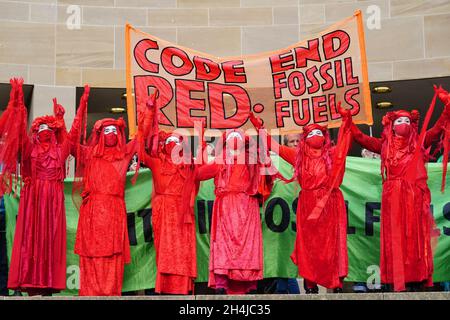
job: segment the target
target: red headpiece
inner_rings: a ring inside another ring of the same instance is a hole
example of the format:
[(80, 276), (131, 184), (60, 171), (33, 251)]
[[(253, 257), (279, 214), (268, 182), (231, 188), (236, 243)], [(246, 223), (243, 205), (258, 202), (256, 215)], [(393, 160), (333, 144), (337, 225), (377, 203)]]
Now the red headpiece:
[(96, 121), (94, 125), (94, 130), (99, 133), (101, 133), (103, 127), (109, 126), (112, 125), (116, 126), (117, 128), (123, 132), (126, 126), (126, 125), (122, 117), (118, 118), (120, 119), (107, 118)]
[(418, 125), (419, 117), (419, 112), (416, 110), (412, 110), (411, 112), (404, 110), (396, 110), (398, 111), (393, 111), (387, 112), (385, 116), (383, 117), (382, 122), (383, 126), (386, 126), (395, 121), (397, 118), (402, 117), (408, 117), (411, 121), (412, 124)]
[(104, 141), (103, 127), (112, 125), (117, 127), (118, 139), (117, 145), (115, 149), (118, 151), (114, 157), (117, 159), (121, 159), (125, 154), (126, 139), (125, 134), (125, 130), (126, 124), (122, 118), (116, 119), (111, 118), (107, 118), (96, 121), (94, 125), (88, 144), (89, 146), (93, 147), (93, 155), (98, 157), (103, 156), (105, 148)]
[(400, 117), (407, 117), (410, 119), (412, 128), (410, 136), (408, 137), (408, 141), (407, 145), (411, 152), (415, 150), (418, 140), (418, 132), (419, 112), (416, 110), (412, 110), (411, 112), (404, 110), (398, 110), (396, 111), (391, 111), (386, 113), (382, 120), (382, 123), (384, 127), (382, 134), (382, 138), (387, 142), (383, 144), (381, 152), (381, 173), (383, 181), (386, 178), (391, 162), (395, 161), (395, 152), (396, 152), (393, 148), (393, 141), (392, 143), (394, 137), (393, 126), (394, 121)]
[(58, 104), (56, 98), (53, 99), (54, 105), (54, 115), (47, 115), (36, 118), (32, 123), (31, 128), (31, 135), (34, 140), (39, 130), (40, 125), (46, 124), (54, 132), (55, 136), (58, 143), (62, 143), (67, 133), (63, 115), (64, 117), (65, 111), (62, 105)]
[(328, 132), (327, 126), (322, 126), (318, 124), (314, 123), (310, 124), (309, 124), (304, 127), (303, 128), (303, 136), (306, 137), (311, 131), (316, 130), (316, 129), (321, 130), (324, 135)]
[(61, 129), (65, 127), (62, 119), (59, 119), (54, 116), (48, 115), (44, 116), (42, 116), (37, 118), (32, 122), (31, 129), (32, 133), (37, 133), (40, 125), (44, 124), (48, 125), (49, 129), (56, 130)]

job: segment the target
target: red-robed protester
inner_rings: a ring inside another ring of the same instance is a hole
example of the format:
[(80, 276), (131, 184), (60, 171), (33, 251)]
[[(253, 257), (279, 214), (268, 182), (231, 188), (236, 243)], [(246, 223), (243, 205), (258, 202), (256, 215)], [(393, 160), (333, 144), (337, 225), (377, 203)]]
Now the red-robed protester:
[(137, 151), (137, 142), (133, 140), (126, 144), (125, 129), (125, 123), (122, 118), (114, 119), (107, 118), (95, 122), (88, 144), (79, 144), (77, 139), (77, 154), (78, 160), (76, 172), (76, 179), (82, 178), (74, 183), (74, 192), (81, 191), (82, 200), (75, 243), (75, 253), (79, 255), (80, 277), (79, 296), (121, 296), (124, 266), (131, 261), (127, 227), (126, 208), (124, 199), (126, 176), (128, 166), (133, 156)]
[[(2, 175), (6, 178), (15, 172), (19, 153), (21, 154), (20, 169), (23, 185), (21, 189), (18, 216), (16, 225), (8, 279), (8, 289), (24, 291), (31, 295), (40, 294), (48, 295), (66, 289), (66, 224), (64, 200), (64, 186), (63, 182), (66, 174), (65, 162), (71, 152), (71, 137), (78, 135), (77, 119), (75, 119), (71, 131), (67, 134), (63, 117), (64, 113), (63, 107), (54, 100), (54, 115), (36, 118), (31, 125), (30, 137), (26, 133), (27, 114), (23, 96), (23, 79), (13, 79), (12, 83), (11, 99), (7, 109), (2, 117), (1, 145), (0, 160), (4, 165)], [(83, 110), (87, 106), (82, 103), (79, 108)], [(5, 191), (11, 191), (10, 185)]]
[[(154, 243), (156, 254), (156, 264), (157, 270), (155, 292), (170, 294), (184, 294), (193, 293), (194, 281), (197, 276), (195, 219), (193, 206), (198, 187), (196, 180), (197, 167), (193, 164), (192, 159), (185, 145), (184, 137), (173, 133), (158, 132), (158, 115), (156, 109), (156, 93), (147, 103), (148, 108), (146, 112), (140, 112), (140, 118), (139, 133), (143, 139), (141, 140), (139, 156), (141, 160), (152, 172), (153, 184), (152, 207), (152, 225), (154, 236)], [(148, 153), (142, 142), (148, 140)]]
[(239, 130), (225, 132), (223, 142), (215, 148), (219, 151), (214, 163), (203, 166), (199, 169), (198, 180), (205, 180), (214, 178), (216, 199), (214, 203), (211, 228), (210, 247), (209, 286), (221, 293), (234, 294), (243, 294), (256, 289), (257, 280), (263, 279), (263, 250), (261, 221), (259, 208), (262, 201), (261, 193), (266, 193), (261, 188), (261, 170), (264, 166), (251, 157), (257, 156), (257, 150), (251, 147), (249, 137)]
[[(297, 180), (301, 187), (297, 209), (297, 232), (294, 250), (290, 258), (298, 267), (299, 273), (305, 280), (307, 288), (307, 293), (317, 293), (317, 284), (338, 291), (342, 288), (343, 280), (347, 275), (348, 271), (347, 242), (346, 232), (347, 226), (346, 210), (343, 196), (339, 186), (341, 185), (345, 169), (345, 158), (351, 144), (351, 136), (350, 129), (351, 119), (349, 111), (342, 109), (339, 104), (338, 108), (343, 116), (344, 120), (339, 132), (338, 142), (336, 146), (332, 146), (327, 128), (316, 124), (311, 124), (304, 127), (298, 146), (294, 148), (280, 145), (274, 140), (269, 140), (271, 150), (277, 152), (286, 161), (295, 167), (293, 180)], [(250, 117), (257, 129), (262, 128), (255, 117)]]
[(429, 155), (428, 147), (439, 140), (444, 128), (450, 120), (450, 107), (447, 106), (435, 125), (423, 135), (423, 144), (420, 143), (418, 131), (419, 113), (415, 110), (410, 112), (403, 110), (389, 112), (384, 116), (382, 121), (384, 127), (381, 139), (364, 135), (353, 123), (352, 132), (355, 141), (365, 148), (373, 152), (381, 154), (381, 171), (383, 182), (381, 205), (381, 243), (380, 258), (381, 282), (387, 284), (393, 284), (395, 291), (404, 291), (407, 283), (424, 283), (428, 286), (432, 286), (433, 262), (433, 255), (431, 241), (433, 235), (434, 221), (430, 208), (431, 195), (427, 183), (428, 178), (425, 164)]

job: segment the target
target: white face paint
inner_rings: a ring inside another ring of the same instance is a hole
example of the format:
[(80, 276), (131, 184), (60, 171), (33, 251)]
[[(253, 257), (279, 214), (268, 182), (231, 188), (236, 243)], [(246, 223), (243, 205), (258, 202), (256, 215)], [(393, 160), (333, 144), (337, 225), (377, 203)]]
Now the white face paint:
[(116, 135), (117, 135), (117, 130), (116, 126), (112, 125), (104, 127), (104, 134), (107, 135), (112, 133)]
[(237, 132), (234, 132), (230, 133), (227, 137), (226, 141), (227, 141), (231, 140), (229, 139), (237, 138), (241, 140), (242, 141), (243, 139), (241, 135)]
[(307, 139), (312, 137), (315, 136), (323, 136), (323, 135), (322, 131), (318, 129), (313, 129), (315, 130), (310, 131), (307, 136)]
[(397, 125), (404, 124), (408, 124), (409, 126), (410, 122), (410, 119), (408, 117), (404, 116), (397, 118), (394, 122), (394, 126)]
[(174, 136), (170, 136), (170, 137), (166, 139), (165, 144), (168, 144), (172, 142), (176, 143), (178, 146), (180, 143), (180, 139), (178, 137)]
[(39, 126), (38, 133), (45, 130), (50, 130), (51, 132), (51, 130), (47, 124), (42, 124)]

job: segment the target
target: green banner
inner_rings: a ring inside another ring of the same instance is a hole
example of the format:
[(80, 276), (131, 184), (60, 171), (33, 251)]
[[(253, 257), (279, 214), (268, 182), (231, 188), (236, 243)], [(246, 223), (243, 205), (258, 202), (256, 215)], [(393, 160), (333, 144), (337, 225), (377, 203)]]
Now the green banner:
[[(376, 160), (348, 157), (344, 181), (341, 188), (348, 207), (348, 238), (349, 274), (345, 281), (367, 282), (379, 278), (379, 244), (381, 187), (380, 162)], [(156, 274), (155, 257), (151, 224), (151, 210), (152, 178), (150, 170), (143, 170), (140, 174), (136, 185), (132, 186), (128, 178), (126, 189), (126, 200), (129, 238), (131, 249), (132, 263), (125, 267), (123, 291), (132, 291), (153, 288)], [(300, 188), (297, 183), (285, 184), (277, 180), (271, 196), (261, 210), (264, 252), (264, 277), (297, 277), (297, 269), (289, 258), (294, 246), (295, 234), (295, 212)], [(435, 267), (434, 280), (438, 282), (450, 280), (450, 182), (447, 178), (447, 187), (445, 195), (440, 192), (441, 172), (441, 164), (428, 164), (429, 184), (432, 195), (433, 214), (441, 234), (435, 256)], [(196, 202), (198, 282), (206, 282), (208, 277), (209, 241), (209, 229), (214, 198), (214, 182), (210, 180), (202, 183)], [(67, 289), (63, 294), (75, 295), (79, 286), (78, 256), (73, 253), (78, 217), (78, 213), (71, 200), (71, 180), (67, 179), (65, 184), (67, 227)], [(5, 196), (8, 260), (10, 257), (19, 199), (11, 196)], [(292, 176), (292, 167), (278, 158), (274, 158), (280, 171), (287, 177)]]

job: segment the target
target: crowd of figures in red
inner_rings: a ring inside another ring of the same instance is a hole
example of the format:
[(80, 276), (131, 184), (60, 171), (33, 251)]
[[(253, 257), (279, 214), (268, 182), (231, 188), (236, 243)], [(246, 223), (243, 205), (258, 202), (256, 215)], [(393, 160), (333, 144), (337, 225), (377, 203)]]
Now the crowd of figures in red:
[[(408, 282), (432, 286), (433, 250), (437, 236), (430, 208), (430, 195), (425, 164), (430, 157), (430, 147), (444, 151), (443, 185), (445, 178), (450, 139), (450, 94), (440, 87), (436, 87), (431, 110), (438, 99), (444, 104), (438, 120), (428, 131), (429, 111), (419, 132), (419, 115), (416, 110), (387, 112), (382, 121), (384, 129), (380, 138), (366, 136), (354, 124), (349, 110), (338, 106), (342, 119), (337, 141), (333, 143), (326, 127), (315, 124), (305, 126), (296, 147), (281, 146), (268, 133), (261, 120), (250, 112), (249, 118), (261, 136), (265, 137), (264, 152), (275, 151), (293, 167), (294, 177), (284, 177), (276, 171), (267, 172), (271, 164), (266, 161), (249, 161), (258, 151), (253, 138), (238, 129), (224, 132), (214, 160), (178, 162), (172, 156), (193, 157), (184, 145), (188, 139), (174, 132), (163, 132), (158, 129), (158, 99), (156, 93), (145, 104), (145, 110), (138, 110), (139, 131), (135, 138), (126, 142), (125, 121), (106, 118), (96, 122), (88, 139), (86, 132), (89, 87), (86, 86), (71, 128), (67, 130), (64, 120), (64, 109), (54, 98), (54, 114), (34, 119), (29, 133), (21, 79), (12, 79), (9, 105), (0, 118), (0, 132), (1, 194), (17, 192), (16, 187), (20, 184), (20, 202), (9, 271), (8, 288), (34, 295), (48, 295), (65, 290), (66, 274), (66, 227), (63, 183), (66, 176), (66, 161), (70, 154), (76, 158), (75, 179), (73, 185), (73, 201), (80, 212), (74, 252), (79, 256), (80, 276), (79, 296), (121, 296), (124, 266), (131, 261), (127, 230), (125, 191), (126, 173), (131, 159), (137, 153), (139, 161), (133, 181), (137, 178), (141, 162), (152, 171), (153, 180), (152, 203), (152, 222), (157, 269), (155, 292), (163, 294), (188, 294), (193, 292), (197, 271), (194, 201), (201, 181), (214, 179), (216, 197), (212, 216), (208, 286), (223, 294), (244, 294), (256, 289), (257, 281), (263, 279), (263, 243), (259, 207), (270, 194), (274, 180), (297, 181), (301, 187), (297, 212), (297, 232), (292, 259), (305, 283), (308, 293), (314, 293), (318, 285), (340, 292), (348, 272), (345, 202), (340, 188), (345, 172), (345, 160), (352, 141), (371, 151), (381, 155), (382, 192), (380, 258), (381, 282), (392, 286), (394, 291), (404, 291)], [(238, 156), (244, 156), (245, 161), (235, 161)]]

